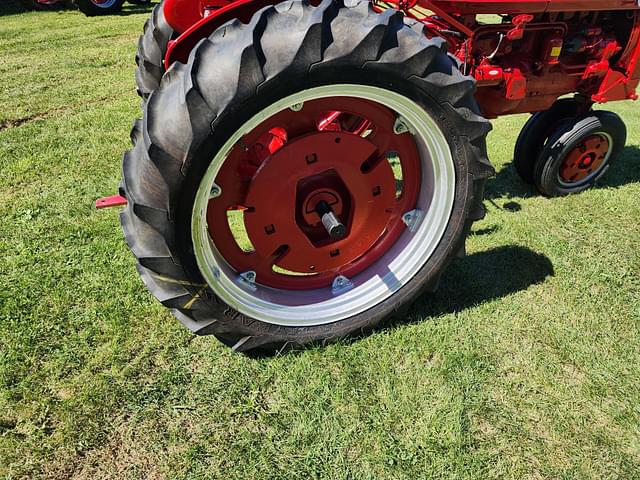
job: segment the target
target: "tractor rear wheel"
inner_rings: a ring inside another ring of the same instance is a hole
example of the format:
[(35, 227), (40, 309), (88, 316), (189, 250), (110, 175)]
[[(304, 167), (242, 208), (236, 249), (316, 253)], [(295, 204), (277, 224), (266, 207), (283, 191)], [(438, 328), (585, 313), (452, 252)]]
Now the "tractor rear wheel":
[(626, 127), (621, 118), (613, 112), (603, 111), (594, 111), (565, 122), (557, 129), (546, 144), (535, 165), (534, 178), (538, 190), (545, 196), (554, 197), (580, 192), (594, 185), (606, 172), (611, 164), (622, 152), (626, 139)]
[(95, 16), (112, 14), (120, 11), (125, 0), (74, 0), (78, 9), (88, 16)]
[(121, 217), (127, 243), (138, 260), (138, 269), (148, 289), (194, 333), (212, 334), (236, 351), (277, 350), (363, 333), (401, 311), (423, 291), (434, 286), (450, 261), (464, 250), (464, 241), (472, 222), (483, 216), (482, 198), (484, 183), (493, 172), (486, 156), (485, 138), (491, 126), (478, 112), (471, 78), (463, 76), (447, 55), (444, 40), (426, 38), (403, 24), (403, 14), (392, 9), (378, 14), (367, 1), (347, 7), (328, 0), (315, 7), (301, 1), (289, 1), (259, 10), (248, 24), (230, 21), (197, 45), (186, 64), (173, 64), (144, 106), (144, 118), (132, 131), (134, 147), (123, 159), (123, 191), (129, 202)]
[(576, 117), (584, 108), (583, 104), (572, 98), (559, 99), (547, 110), (533, 114), (525, 124), (520, 133), (516, 142), (514, 152), (514, 166), (518, 174), (526, 183), (533, 184), (535, 164), (549, 138), (557, 129), (560, 124), (567, 119)]

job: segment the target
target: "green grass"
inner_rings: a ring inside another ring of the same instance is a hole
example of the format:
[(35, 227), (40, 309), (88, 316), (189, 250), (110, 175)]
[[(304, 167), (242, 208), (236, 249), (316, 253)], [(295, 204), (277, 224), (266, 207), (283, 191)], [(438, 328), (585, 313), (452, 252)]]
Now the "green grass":
[(271, 358), (253, 359), (231, 353), (212, 337), (194, 338), (145, 291), (122, 237), (116, 210), (94, 211), (94, 198), (116, 192), (131, 120), (140, 114), (132, 67), (136, 39), (147, 14), (129, 7), (121, 16), (89, 19), (77, 12), (8, 14), (0, 17), (0, 200), (0, 478), (23, 478), (420, 479), (425, 478), (492, 479), (497, 478), (640, 479), (640, 117), (637, 104), (621, 103), (609, 106), (628, 122), (629, 141), (623, 157), (598, 188), (569, 198), (544, 199), (519, 181), (510, 162), (513, 142), (526, 116), (499, 119), (490, 138), (490, 154), (498, 172), (487, 188), (488, 217), (474, 226), (466, 258), (457, 260), (444, 278), (439, 293), (420, 299), (406, 319), (363, 339)]

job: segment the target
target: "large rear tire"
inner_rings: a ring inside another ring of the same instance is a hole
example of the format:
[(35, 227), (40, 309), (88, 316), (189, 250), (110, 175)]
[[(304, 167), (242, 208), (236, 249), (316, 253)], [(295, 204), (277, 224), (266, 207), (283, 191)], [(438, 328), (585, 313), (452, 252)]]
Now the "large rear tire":
[(139, 38), (136, 59), (137, 66), (135, 75), (138, 94), (145, 100), (159, 85), (165, 70), (164, 65), (164, 59), (168, 44), (172, 37), (174, 32), (172, 28), (167, 22), (164, 15), (164, 1), (160, 1), (153, 9), (149, 19), (145, 22), (143, 33)]
[[(123, 189), (129, 203), (120, 217), (127, 242), (138, 261), (138, 270), (150, 291), (187, 327), (198, 334), (212, 334), (236, 351), (275, 350), (364, 333), (410, 304), (423, 290), (434, 287), (447, 264), (464, 250), (464, 241), (472, 222), (483, 216), (482, 196), (485, 180), (494, 172), (486, 156), (485, 138), (491, 125), (478, 114), (472, 78), (463, 76), (447, 55), (444, 40), (426, 38), (405, 25), (400, 11), (375, 12), (368, 1), (348, 7), (326, 0), (316, 7), (296, 0), (260, 9), (248, 24), (230, 21), (197, 46), (186, 65), (174, 64), (145, 104), (144, 120), (133, 125), (133, 149), (123, 159)], [(323, 234), (318, 198), (333, 206), (334, 220), (346, 224), (346, 237), (335, 239)], [(228, 217), (230, 209), (238, 213), (254, 250), (243, 248)], [(401, 180), (393, 169), (393, 162), (401, 164)]]

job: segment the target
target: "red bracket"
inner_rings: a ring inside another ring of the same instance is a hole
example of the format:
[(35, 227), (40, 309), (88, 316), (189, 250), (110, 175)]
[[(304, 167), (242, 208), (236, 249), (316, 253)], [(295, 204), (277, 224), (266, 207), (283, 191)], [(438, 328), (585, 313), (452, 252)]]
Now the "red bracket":
[(525, 28), (527, 24), (531, 22), (534, 18), (534, 16), (529, 14), (520, 14), (513, 18), (512, 22), (515, 27), (508, 31), (507, 36), (508, 40), (512, 41), (515, 40), (519, 40), (523, 38)]
[(527, 83), (527, 79), (518, 68), (514, 68), (509, 71), (505, 71), (504, 74), (506, 90), (505, 97), (509, 100), (522, 100), (526, 97)]
[(114, 196), (103, 197), (96, 200), (95, 205), (96, 209), (100, 209), (127, 205), (127, 199), (119, 195), (112, 195)]

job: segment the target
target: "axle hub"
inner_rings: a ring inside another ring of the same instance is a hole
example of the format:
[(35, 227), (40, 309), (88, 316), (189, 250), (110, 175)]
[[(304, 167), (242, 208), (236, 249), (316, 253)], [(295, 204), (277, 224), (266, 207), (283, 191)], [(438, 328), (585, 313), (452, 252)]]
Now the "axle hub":
[(576, 146), (567, 156), (560, 167), (560, 176), (562, 180), (567, 183), (572, 183), (579, 182), (590, 176), (599, 169), (605, 160), (610, 147), (609, 141), (605, 135), (595, 134), (587, 137)]
[(344, 237), (346, 233), (346, 226), (336, 217), (329, 204), (323, 200), (318, 202), (315, 208), (316, 211), (320, 217), (323, 225), (330, 237), (335, 240)]

